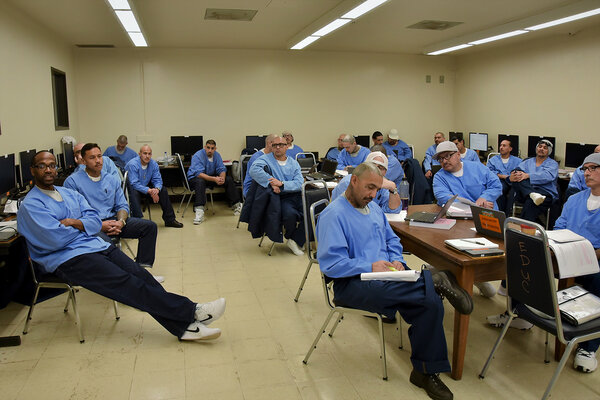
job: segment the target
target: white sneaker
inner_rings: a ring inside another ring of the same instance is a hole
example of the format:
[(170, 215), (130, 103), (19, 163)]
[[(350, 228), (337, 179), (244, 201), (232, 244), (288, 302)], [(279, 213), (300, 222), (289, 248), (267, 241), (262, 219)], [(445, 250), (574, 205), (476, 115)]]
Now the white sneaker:
[(542, 204), (546, 198), (546, 196), (544, 196), (538, 193), (532, 192), (529, 196), (533, 201), (536, 206), (538, 206)]
[(217, 328), (210, 328), (198, 321), (195, 321), (187, 327), (186, 331), (180, 338), (180, 340), (209, 340), (218, 338), (221, 334), (221, 330)]
[(236, 216), (240, 215), (241, 211), (243, 206), (241, 202), (237, 202), (233, 207), (233, 211)]
[[(498, 328), (503, 327), (509, 318), (508, 314), (506, 313), (495, 315), (487, 316), (486, 319), (489, 324), (494, 327)], [(520, 318), (514, 318), (510, 324), (510, 328), (525, 330), (531, 329), (533, 326), (533, 324), (527, 321)]]
[(303, 252), (295, 241), (291, 239), (288, 239), (286, 244), (296, 256), (303, 256), (304, 254), (304, 252)]
[(224, 313), (226, 305), (226, 301), (225, 298), (220, 298), (208, 303), (200, 303), (196, 304), (195, 318), (197, 322), (199, 322), (205, 325), (208, 325), (216, 320), (221, 317)]
[(193, 223), (197, 225), (201, 223), (205, 220), (204, 215), (204, 210), (202, 209), (196, 209), (195, 214), (195, 218), (193, 221)]
[(595, 352), (587, 351), (581, 348), (578, 348), (575, 355), (574, 362), (574, 368), (579, 371), (587, 373), (590, 373), (596, 370), (598, 362), (597, 361)]
[(154, 279), (159, 283), (163, 283), (165, 280), (164, 276), (157, 275), (153, 275)]
[(488, 298), (494, 297), (496, 293), (496, 289), (491, 283), (487, 282), (476, 282), (474, 285), (478, 288), (482, 296)]

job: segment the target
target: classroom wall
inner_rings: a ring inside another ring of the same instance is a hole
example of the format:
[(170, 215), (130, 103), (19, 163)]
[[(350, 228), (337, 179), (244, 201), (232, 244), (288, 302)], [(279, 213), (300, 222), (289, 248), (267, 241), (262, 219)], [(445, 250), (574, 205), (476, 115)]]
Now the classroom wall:
[[(309, 151), (319, 151), (322, 156), (329, 147), (335, 145), (339, 133), (370, 134), (377, 129), (387, 133), (391, 128), (397, 128), (406, 142), (415, 144), (419, 158), (423, 157), (435, 131), (452, 129), (454, 122), (454, 59), (406, 55), (244, 50), (149, 49), (75, 49), (77, 98), (82, 141), (98, 141), (101, 146), (112, 145), (120, 134), (128, 135), (131, 147), (138, 148), (142, 143), (150, 142), (155, 155), (161, 156), (164, 151), (170, 151), (169, 136), (174, 135), (201, 135), (216, 139), (218, 149), (225, 158), (238, 158), (245, 142), (245, 135), (280, 133), (284, 130), (292, 130), (297, 144)], [(425, 83), (425, 74), (431, 74), (433, 83)], [(439, 84), (439, 75), (445, 75), (445, 84)]]
[[(1, 129), (0, 142), (0, 154), (16, 153), (16, 160), (18, 164), (18, 152), (34, 148), (38, 150), (52, 148), (59, 154), (60, 139), (64, 135), (78, 137), (77, 101), (74, 89), (74, 68), (72, 47), (4, 1), (0, 1), (0, 122)], [(51, 66), (66, 73), (67, 83), (70, 130), (55, 131), (52, 95)]]
[(489, 133), (489, 142), (497, 150), (497, 133), (521, 134), (520, 147), (526, 156), (527, 135), (543, 135), (557, 137), (556, 155), (564, 160), (565, 142), (600, 143), (600, 26), (595, 26), (570, 35), (556, 35), (541, 39), (494, 48), (467, 55), (457, 57), (457, 68), (455, 105), (457, 129), (467, 133), (471, 131)]

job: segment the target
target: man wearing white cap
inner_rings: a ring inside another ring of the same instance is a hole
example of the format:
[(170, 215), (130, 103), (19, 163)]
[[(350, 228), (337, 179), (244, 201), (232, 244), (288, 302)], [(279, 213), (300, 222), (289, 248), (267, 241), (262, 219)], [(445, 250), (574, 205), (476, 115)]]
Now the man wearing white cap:
[[(553, 149), (552, 143), (549, 140), (543, 139), (537, 143), (536, 150), (536, 156), (525, 160), (520, 163), (518, 167), (513, 170), (508, 178), (516, 194), (516, 200), (524, 204), (520, 217), (534, 222), (538, 215), (545, 212), (551, 205), (553, 200), (558, 198), (557, 182), (558, 172), (558, 163), (549, 157)], [(549, 221), (549, 229), (552, 229), (552, 221)]]
[[(401, 201), (396, 185), (393, 181), (389, 180), (384, 177), (382, 185), (373, 199), (373, 201), (380, 206), (384, 213), (398, 213), (402, 210)], [(385, 154), (379, 151), (372, 151), (367, 157), (365, 162), (371, 162), (377, 166), (381, 172), (381, 176), (385, 176), (388, 169), (388, 159)], [(331, 201), (335, 200), (336, 198), (344, 193), (350, 184), (352, 176), (351, 173), (342, 179), (334, 189), (331, 194)]]
[(401, 162), (405, 160), (413, 157), (412, 151), (404, 141), (400, 140), (399, 134), (396, 129), (391, 129), (388, 135), (388, 140), (382, 144), (387, 149), (387, 154), (391, 156), (395, 155), (397, 159)]

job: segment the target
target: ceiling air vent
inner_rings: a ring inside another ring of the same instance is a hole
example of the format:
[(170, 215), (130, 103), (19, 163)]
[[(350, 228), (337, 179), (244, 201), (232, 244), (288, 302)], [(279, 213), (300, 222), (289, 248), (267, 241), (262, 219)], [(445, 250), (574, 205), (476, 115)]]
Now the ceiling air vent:
[(84, 48), (113, 48), (116, 47), (112, 44), (76, 44), (77, 47)]
[(252, 21), (258, 10), (229, 9), (221, 9), (207, 8), (204, 19), (207, 20), (213, 20), (236, 21)]
[(445, 21), (431, 20), (424, 20), (422, 21), (407, 27), (409, 29), (420, 29), (431, 30), (442, 31), (447, 29), (458, 25), (464, 22)]

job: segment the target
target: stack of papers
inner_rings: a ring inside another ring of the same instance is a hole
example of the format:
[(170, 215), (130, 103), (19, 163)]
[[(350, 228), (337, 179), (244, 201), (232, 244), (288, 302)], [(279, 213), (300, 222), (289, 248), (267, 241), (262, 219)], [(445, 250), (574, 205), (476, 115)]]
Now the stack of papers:
[(547, 231), (549, 246), (553, 251), (557, 261), (560, 279), (565, 278), (591, 274), (596, 273), (600, 271), (595, 251), (590, 241), (579, 235), (567, 229), (562, 230)]
[(417, 281), (420, 276), (420, 271), (414, 270), (404, 270), (400, 271), (391, 271), (381, 272), (361, 273), (361, 280), (372, 280), (395, 281), (404, 281), (413, 282)]

